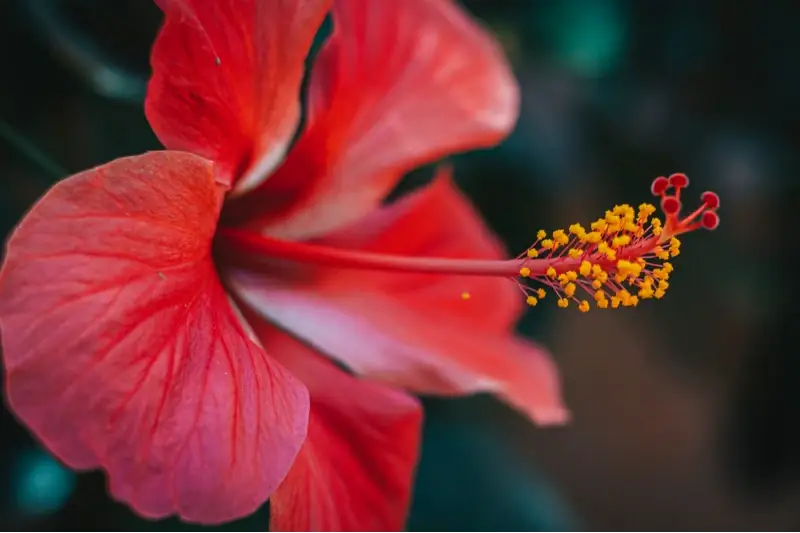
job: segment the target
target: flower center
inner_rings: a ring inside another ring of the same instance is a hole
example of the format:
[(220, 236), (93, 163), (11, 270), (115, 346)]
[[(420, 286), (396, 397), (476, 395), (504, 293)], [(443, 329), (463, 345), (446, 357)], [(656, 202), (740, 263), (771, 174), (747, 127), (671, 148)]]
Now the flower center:
[[(572, 301), (584, 312), (591, 308), (590, 299), (600, 308), (638, 305), (639, 300), (664, 297), (674, 265), (668, 261), (681, 253), (678, 235), (701, 228), (712, 230), (719, 226), (719, 197), (713, 192), (702, 193), (700, 206), (686, 217), (681, 218), (680, 192), (689, 185), (685, 174), (674, 174), (668, 178), (660, 177), (652, 181), (651, 192), (659, 198), (665, 221), (652, 216), (657, 208), (645, 202), (636, 209), (626, 204), (616, 206), (590, 225), (588, 230), (579, 224), (547, 233), (540, 229), (534, 243), (514, 260), (483, 260), (403, 256), (363, 252), (271, 238), (251, 231), (221, 227), (214, 248), (226, 261), (241, 267), (263, 270), (270, 261), (279, 260), (328, 267), (398, 272), (501, 277), (517, 284), (529, 305), (536, 305), (549, 291), (555, 293), (559, 307), (568, 307)], [(461, 293), (463, 299), (469, 299), (469, 293)], [(579, 293), (585, 293), (586, 298), (580, 300)]]

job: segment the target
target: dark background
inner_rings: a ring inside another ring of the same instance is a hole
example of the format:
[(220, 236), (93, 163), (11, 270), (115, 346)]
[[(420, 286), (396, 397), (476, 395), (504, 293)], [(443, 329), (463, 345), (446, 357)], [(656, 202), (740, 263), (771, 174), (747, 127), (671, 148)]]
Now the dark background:
[[(722, 198), (720, 230), (686, 237), (668, 298), (632, 309), (584, 314), (540, 306), (523, 319), (521, 331), (547, 344), (560, 364), (574, 421), (568, 428), (541, 430), (487, 397), (450, 401), (428, 400), (424, 447), (409, 527), (413, 529), (508, 530), (767, 530), (800, 528), (800, 436), (800, 370), (795, 267), (798, 153), (800, 141), (800, 1), (472, 0), (464, 4), (498, 34), (513, 62), (523, 90), (523, 111), (516, 133), (498, 149), (456, 158), (456, 177), (514, 253), (524, 249), (537, 228), (589, 222), (615, 203), (646, 201), (652, 177), (682, 170), (693, 180), (692, 194), (714, 188)], [(5, 234), (55, 179), (117, 157), (159, 147), (141, 112), (149, 49), (161, 16), (150, 0), (0, 0), (0, 234)], [(107, 497), (102, 474), (70, 474), (51, 459), (5, 409), (0, 418), (0, 526), (7, 529), (189, 529), (176, 521), (147, 523)], [(225, 528), (265, 530), (267, 510)]]

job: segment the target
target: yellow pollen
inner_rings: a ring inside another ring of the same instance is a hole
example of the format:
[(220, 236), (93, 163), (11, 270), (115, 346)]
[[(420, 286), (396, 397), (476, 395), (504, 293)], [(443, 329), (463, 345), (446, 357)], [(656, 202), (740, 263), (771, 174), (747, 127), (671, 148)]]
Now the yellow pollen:
[(576, 223), (569, 226), (569, 232), (579, 237), (580, 237), (586, 233), (586, 232), (582, 225)]
[(553, 232), (553, 239), (557, 245), (565, 245), (570, 241), (566, 234), (563, 230), (557, 230)]
[[(548, 234), (544, 229), (537, 232), (537, 241), (520, 257), (519, 276), (515, 279), (525, 293), (527, 305), (537, 305), (545, 296), (548, 288), (554, 292), (558, 307), (566, 308), (572, 299), (583, 313), (594, 307), (598, 309), (633, 307), (646, 300), (663, 298), (670, 286), (669, 280), (674, 268), (670, 260), (681, 253), (681, 243), (677, 236), (699, 228), (714, 226), (718, 223), (718, 216), (710, 217), (707, 212), (715, 215), (720, 201), (713, 193), (703, 193), (701, 208), (681, 218), (679, 201), (677, 210), (670, 209), (660, 218), (654, 217), (659, 203), (619, 204), (614, 206), (586, 227), (578, 223), (569, 225), (567, 229), (557, 229)], [(674, 185), (663, 185), (665, 178), (659, 178), (653, 184), (653, 193), (660, 197), (660, 206), (678, 200)]]
[(573, 297), (576, 291), (577, 287), (574, 283), (568, 283), (564, 288), (564, 292), (567, 297), (569, 298)]
[[(618, 237), (614, 237), (612, 240), (612, 248), (620, 248), (629, 244), (631, 240), (628, 235), (623, 235)], [(635, 227), (633, 231), (635, 231)]]
[(462, 300), (469, 300), (471, 296), (469, 292), (462, 292), (461, 296)]

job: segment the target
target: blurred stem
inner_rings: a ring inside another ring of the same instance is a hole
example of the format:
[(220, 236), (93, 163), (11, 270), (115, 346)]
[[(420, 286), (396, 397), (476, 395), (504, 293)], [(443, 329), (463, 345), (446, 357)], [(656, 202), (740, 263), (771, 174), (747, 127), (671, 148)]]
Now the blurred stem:
[(7, 142), (27, 159), (36, 167), (55, 180), (59, 180), (67, 174), (66, 170), (57, 163), (41, 150), (31, 141), (26, 138), (5, 121), (0, 118), (0, 139)]
[(39, 30), (40, 35), (64, 64), (99, 94), (107, 98), (128, 103), (140, 104), (144, 99), (147, 81), (146, 77), (121, 66), (111, 57), (98, 47), (96, 43), (68, 22), (53, 0), (21, 0), (20, 4), (27, 12), (31, 21)]

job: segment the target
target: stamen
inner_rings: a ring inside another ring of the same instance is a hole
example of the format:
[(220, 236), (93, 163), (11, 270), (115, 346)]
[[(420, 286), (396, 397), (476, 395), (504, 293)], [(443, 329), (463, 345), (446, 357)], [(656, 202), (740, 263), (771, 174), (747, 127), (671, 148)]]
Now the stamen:
[[(572, 301), (581, 312), (588, 312), (593, 305), (600, 309), (637, 306), (642, 300), (663, 298), (669, 287), (669, 280), (674, 268), (670, 261), (681, 253), (679, 235), (699, 229), (716, 230), (720, 221), (717, 211), (721, 202), (715, 193), (708, 191), (701, 195), (701, 205), (682, 219), (680, 193), (690, 182), (684, 174), (673, 174), (669, 178), (659, 177), (651, 183), (651, 192), (659, 198), (664, 220), (654, 216), (656, 206), (643, 202), (636, 209), (628, 204), (616, 205), (586, 228), (580, 224), (571, 224), (567, 230), (537, 231), (535, 242), (515, 259), (505, 261), (392, 255), (331, 247), (309, 243), (285, 241), (245, 230), (224, 227), (219, 229), (213, 242), (213, 252), (229, 264), (260, 271), (274, 268), (275, 260), (297, 264), (310, 264), (320, 268), (357, 269), (401, 273), (419, 273), (462, 276), (488, 276), (512, 280), (520, 288), (528, 305), (537, 306), (550, 291), (554, 293), (558, 307), (567, 308)], [(460, 298), (465, 301), (471, 298), (469, 291), (463, 291)]]
[[(570, 226), (566, 253), (555, 253), (557, 243), (561, 243), (566, 232), (557, 229), (549, 239), (543, 231), (537, 235), (537, 240), (521, 257), (518, 282), (530, 305), (536, 305), (546, 289), (555, 293), (559, 307), (566, 308), (574, 301), (581, 312), (590, 311), (592, 301), (597, 308), (636, 307), (642, 300), (663, 298), (669, 287), (669, 280), (674, 268), (670, 260), (679, 255), (681, 243), (677, 236), (700, 228), (712, 230), (719, 226), (718, 208), (720, 204), (718, 195), (709, 190), (701, 195), (702, 206), (682, 219), (680, 191), (688, 186), (689, 180), (685, 174), (673, 174), (669, 178), (659, 177), (651, 183), (651, 192), (660, 199), (660, 206), (665, 218), (665, 223), (653, 215), (657, 208), (645, 202), (636, 209), (626, 204), (616, 206), (590, 225), (590, 232), (578, 223)], [(578, 297), (583, 294), (589, 295), (585, 300)]]

